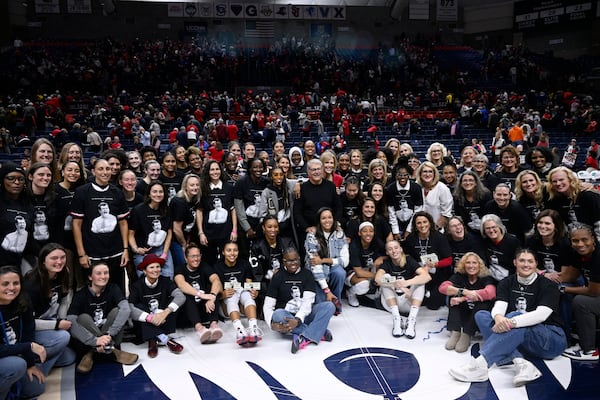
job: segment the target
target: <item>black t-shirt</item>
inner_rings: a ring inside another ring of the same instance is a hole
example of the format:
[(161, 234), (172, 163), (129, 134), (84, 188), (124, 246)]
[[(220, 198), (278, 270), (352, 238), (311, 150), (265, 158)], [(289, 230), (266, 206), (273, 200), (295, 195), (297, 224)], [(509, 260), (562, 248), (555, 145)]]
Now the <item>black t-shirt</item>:
[(2, 238), (0, 248), (0, 258), (4, 265), (20, 265), (22, 255), (25, 253), (37, 254), (33, 248), (33, 229), (33, 207), (29, 204), (23, 201), (0, 198), (0, 238)]
[(416, 182), (409, 181), (410, 185), (408, 189), (402, 189), (398, 190), (397, 184), (395, 181), (386, 188), (385, 193), (386, 201), (389, 207), (393, 207), (395, 216), (398, 222), (400, 233), (405, 232), (415, 211), (415, 207), (423, 207), (423, 197), (421, 188)]
[(484, 207), (492, 198), (491, 194), (488, 193), (479, 201), (470, 202), (465, 199), (464, 203), (461, 205), (459, 201), (454, 197), (454, 209), (455, 215), (460, 216), (469, 230), (474, 233), (479, 234), (481, 225), (481, 218), (484, 214)]
[(248, 280), (254, 280), (252, 269), (248, 261), (238, 259), (235, 265), (231, 266), (227, 266), (224, 261), (220, 260), (214, 265), (214, 269), (224, 286), (225, 282), (238, 282), (242, 284)]
[(122, 253), (123, 246), (119, 224), (120, 220), (127, 219), (129, 211), (122, 191), (112, 184), (103, 189), (92, 183), (88, 183), (76, 189), (72, 204), (71, 216), (83, 220), (81, 230), (84, 248), (89, 256), (93, 258), (104, 258), (113, 257)]
[(521, 246), (520, 241), (513, 235), (507, 233), (499, 243), (493, 243), (488, 238), (484, 239), (484, 245), (486, 253), (486, 257), (484, 260), (490, 270), (491, 275), (497, 280), (501, 280), (508, 275), (514, 273), (515, 269), (513, 261), (516, 252)]
[[(450, 282), (452, 282), (452, 286), (469, 290), (480, 290), (484, 288), (489, 285), (495, 285), (496, 283), (493, 278), (488, 276), (480, 277), (473, 283), (470, 282), (467, 274), (454, 273), (449, 279)], [(491, 299), (489, 302), (492, 303)]]
[(182, 275), (187, 283), (189, 283), (194, 289), (198, 290), (202, 290), (206, 293), (210, 292), (212, 285), (209, 279), (211, 275), (215, 273), (212, 268), (209, 264), (205, 262), (201, 262), (200, 266), (194, 270), (190, 270), (186, 265), (180, 265), (175, 268), (175, 276)]
[(152, 209), (149, 205), (143, 203), (136, 206), (132, 211), (129, 218), (129, 229), (135, 232), (135, 238), (137, 247), (144, 247), (157, 248), (163, 246), (167, 236), (168, 230), (171, 229), (171, 218), (169, 213), (161, 217), (159, 210)]
[(452, 254), (453, 262), (453, 266), (468, 252), (474, 252), (480, 256), (485, 262), (486, 258), (486, 253), (483, 245), (481, 236), (467, 231), (463, 240), (459, 241), (453, 240), (451, 236), (447, 236), (448, 242), (450, 246)]
[(357, 267), (362, 268), (371, 272), (375, 272), (374, 262), (380, 257), (385, 255), (385, 251), (384, 248), (377, 244), (375, 240), (372, 241), (369, 246), (365, 249), (362, 245), (359, 238), (359, 240), (353, 240), (350, 245), (349, 251), (350, 255), (350, 260), (348, 270), (351, 271)]
[(585, 258), (581, 256), (573, 250), (568, 253), (567, 258), (566, 265), (571, 265), (579, 270), (585, 281), (586, 285), (589, 285), (589, 282), (600, 283), (600, 249), (597, 245), (595, 249), (590, 257)]
[(155, 286), (151, 287), (147, 286), (145, 278), (138, 279), (130, 287), (129, 303), (132, 304), (139, 309), (150, 313), (154, 313), (158, 310), (163, 310), (172, 302), (172, 293), (177, 287), (171, 279), (160, 275)]
[(359, 217), (361, 212), (360, 205), (357, 198), (349, 200), (344, 192), (340, 195), (340, 199), (342, 208), (342, 217), (341, 221), (343, 229), (346, 230), (347, 224), (350, 220), (355, 220)]
[(78, 316), (84, 314), (89, 314), (97, 325), (102, 325), (112, 309), (117, 308), (119, 303), (125, 299), (121, 289), (115, 284), (109, 283), (98, 297), (92, 291), (90, 287), (85, 287), (79, 290), (74, 296), (68, 311), (68, 315), (74, 315)]
[(562, 217), (564, 222), (568, 225), (574, 222), (579, 222), (587, 224), (593, 227), (600, 219), (600, 194), (595, 192), (585, 190), (580, 192), (576, 201), (572, 203), (571, 200), (564, 196), (560, 195), (551, 200), (548, 200), (546, 207), (557, 211)]
[(420, 266), (410, 255), (406, 255), (406, 265), (403, 267), (398, 266), (390, 259), (386, 260), (380, 267), (386, 273), (397, 279), (402, 279), (407, 280), (411, 279), (416, 276), (416, 271)]
[(197, 204), (195, 203), (187, 202), (185, 198), (179, 197), (175, 197), (171, 202), (169, 206), (171, 214), (172, 222), (182, 222), (182, 229), (185, 235), (188, 236), (192, 235), (195, 232), (197, 232), (196, 221), (196, 212)]
[(54, 194), (48, 197), (44, 195), (36, 196), (32, 196), (32, 203), (34, 210), (33, 238), (39, 248), (40, 248), (50, 241), (57, 241), (50, 233), (56, 232), (49, 227), (57, 225), (56, 216), (56, 211), (55, 196)]
[(516, 311), (523, 313), (533, 311), (539, 306), (546, 306), (553, 310), (551, 314), (544, 323), (549, 325), (564, 326), (558, 313), (559, 305), (560, 293), (556, 284), (550, 280), (538, 276), (531, 285), (524, 285), (519, 283), (516, 275), (513, 274), (502, 280), (498, 285), (496, 293), (496, 301), (503, 301), (508, 303), (507, 314)]
[[(375, 215), (372, 221), (368, 221), (373, 223), (375, 232), (375, 239), (381, 243), (385, 243), (388, 237), (391, 232), (391, 228), (387, 219), (380, 215)], [(349, 221), (347, 227), (345, 231), (346, 235), (353, 241), (360, 240), (358, 229), (360, 225), (364, 220), (360, 218)]]
[(51, 237), (59, 243), (71, 250), (75, 250), (72, 229), (72, 222), (73, 218), (70, 214), (71, 204), (74, 195), (74, 191), (70, 191), (64, 188), (57, 183), (54, 187), (56, 195), (55, 205), (56, 215), (54, 224), (50, 225)]
[(302, 268), (295, 274), (291, 274), (283, 268), (274, 275), (272, 281), (267, 290), (267, 296), (276, 299), (275, 309), (287, 309), (294, 314), (298, 311), (303, 296), (305, 291), (315, 292), (316, 286), (312, 272), (306, 269)]
[(508, 232), (516, 236), (522, 244), (524, 242), (526, 233), (531, 230), (533, 224), (529, 214), (523, 207), (521, 204), (511, 199), (509, 205), (502, 210), (493, 199), (484, 206), (484, 214), (494, 214), (498, 216), (505, 226)]
[(421, 260), (421, 255), (436, 254), (439, 260), (452, 256), (452, 252), (446, 236), (432, 229), (428, 239), (424, 240), (419, 239), (418, 233), (412, 232), (402, 244), (405, 253), (410, 255), (417, 260)]
[(63, 292), (61, 282), (56, 279), (51, 280), (49, 284), (50, 292), (50, 297), (46, 296), (42, 291), (41, 284), (36, 275), (27, 275), (23, 282), (23, 287), (25, 291), (29, 296), (33, 305), (34, 317), (38, 319), (55, 319), (61, 302), (68, 294), (68, 292)]
[(203, 220), (203, 231), (209, 241), (214, 240), (225, 240), (229, 238), (233, 228), (231, 216), (234, 206), (233, 202), (234, 187), (227, 183), (223, 183), (222, 189), (214, 188), (208, 193), (203, 193), (198, 205), (199, 211), (202, 212)]
[(169, 202), (174, 198), (181, 188), (181, 184), (185, 175), (185, 174), (181, 172), (176, 170), (175, 172), (175, 176), (171, 177), (167, 177), (161, 172), (159, 179), (165, 186), (165, 196), (167, 196)]
[(534, 251), (538, 265), (538, 269), (548, 272), (560, 272), (563, 265), (566, 265), (567, 259), (571, 249), (569, 242), (566, 238), (560, 240), (552, 246), (545, 246), (540, 237), (534, 236), (527, 240), (526, 247)]
[(260, 221), (260, 213), (259, 211), (262, 191), (266, 188), (268, 182), (265, 178), (261, 178), (257, 183), (253, 182), (249, 175), (246, 175), (238, 181), (234, 187), (234, 198), (243, 200), (246, 217), (251, 228), (255, 231), (257, 231)]
[(14, 304), (8, 305), (0, 305), (0, 312), (3, 318), (3, 322), (0, 321), (0, 332), (5, 334), (0, 334), (0, 358), (11, 356), (19, 356), (26, 360), (28, 367), (34, 365), (37, 357), (31, 350), (30, 343), (34, 342), (35, 330), (35, 323), (33, 315), (33, 311), (29, 303), (25, 311), (18, 311)]

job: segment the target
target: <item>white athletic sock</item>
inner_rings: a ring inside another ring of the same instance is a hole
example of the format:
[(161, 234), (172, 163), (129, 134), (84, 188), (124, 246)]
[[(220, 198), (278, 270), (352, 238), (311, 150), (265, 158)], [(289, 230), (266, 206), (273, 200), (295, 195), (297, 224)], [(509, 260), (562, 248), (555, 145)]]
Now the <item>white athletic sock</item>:
[(394, 318), (399, 318), (400, 316), (399, 309), (397, 305), (393, 305), (395, 306), (391, 306), (391, 312)]
[(410, 319), (416, 319), (417, 316), (419, 311), (419, 307), (415, 306), (411, 306), (410, 311), (408, 317)]

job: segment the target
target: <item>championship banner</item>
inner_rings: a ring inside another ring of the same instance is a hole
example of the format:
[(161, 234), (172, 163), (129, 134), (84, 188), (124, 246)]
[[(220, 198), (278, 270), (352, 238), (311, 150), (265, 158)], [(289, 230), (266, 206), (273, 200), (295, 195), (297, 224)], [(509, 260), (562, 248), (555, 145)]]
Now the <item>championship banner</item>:
[(454, 22), (458, 22), (458, 0), (437, 0), (436, 15), (436, 21)]
[(170, 17), (183, 17), (183, 3), (170, 3), (166, 6), (168, 7), (167, 12), (167, 16)]
[(566, 26), (577, 26), (587, 23), (591, 24), (596, 13), (594, 8), (598, 6), (598, 3), (594, 3), (590, 0), (538, 0), (534, 1), (521, 1), (514, 3), (514, 28), (518, 30), (540, 29), (543, 28), (555, 29)]
[(60, 14), (60, 0), (35, 0), (35, 12), (39, 14)]
[(409, 7), (409, 20), (429, 20), (429, 0), (410, 0)]
[(229, 14), (230, 18), (244, 18), (244, 4), (242, 3), (229, 3)]
[(67, 13), (74, 14), (91, 14), (92, 12), (91, 4), (91, 0), (67, 0)]

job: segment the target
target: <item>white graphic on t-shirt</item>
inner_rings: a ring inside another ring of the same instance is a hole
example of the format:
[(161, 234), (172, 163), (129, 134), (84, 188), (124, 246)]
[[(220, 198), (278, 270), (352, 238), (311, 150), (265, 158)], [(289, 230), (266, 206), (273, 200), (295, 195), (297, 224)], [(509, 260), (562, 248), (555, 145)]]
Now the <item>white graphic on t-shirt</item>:
[(34, 239), (40, 241), (44, 241), (49, 239), (49, 229), (46, 223), (46, 214), (42, 211), (36, 211), (35, 213), (34, 226), (34, 230), (33, 235)]
[(103, 325), (106, 321), (105, 317), (104, 319), (104, 314), (102, 309), (101, 308), (97, 308), (94, 313), (94, 324), (99, 327)]
[(110, 213), (110, 209), (108, 203), (104, 202), (98, 203), (98, 209), (100, 216), (95, 218), (92, 222), (91, 231), (94, 233), (109, 233), (114, 231), (117, 225), (117, 220), (115, 216)]
[(153, 231), (149, 233), (147, 240), (148, 246), (153, 247), (158, 247), (162, 246), (166, 238), (167, 234), (163, 229), (162, 231), (162, 225), (159, 219), (152, 220)]
[(412, 216), (414, 212), (413, 210), (408, 207), (408, 204), (406, 200), (401, 200), (399, 206), (400, 204), (400, 210), (396, 211), (396, 215), (399, 220), (403, 222), (405, 222), (409, 221)]
[(254, 204), (249, 206), (246, 210), (246, 215), (249, 217), (255, 218), (259, 218), (260, 216), (260, 210), (261, 197), (259, 193), (254, 194)]
[(293, 314), (295, 314), (299, 311), (301, 304), (301, 292), (299, 287), (295, 285), (291, 287), (291, 292), (292, 298), (286, 303), (285, 310)]
[(15, 224), (16, 230), (6, 235), (2, 242), (2, 247), (4, 250), (16, 253), (21, 253), (24, 251), (27, 241), (28, 237), (28, 233), (26, 230), (27, 224), (25, 218), (22, 216), (15, 216)]
[(213, 203), (214, 209), (209, 212), (208, 223), (211, 224), (222, 224), (226, 223), (228, 216), (228, 212), (222, 207), (222, 203), (221, 199), (217, 197), (218, 198), (214, 198)]
[(517, 312), (525, 313), (527, 310), (527, 301), (525, 297), (519, 297), (516, 299), (516, 303), (515, 308)]

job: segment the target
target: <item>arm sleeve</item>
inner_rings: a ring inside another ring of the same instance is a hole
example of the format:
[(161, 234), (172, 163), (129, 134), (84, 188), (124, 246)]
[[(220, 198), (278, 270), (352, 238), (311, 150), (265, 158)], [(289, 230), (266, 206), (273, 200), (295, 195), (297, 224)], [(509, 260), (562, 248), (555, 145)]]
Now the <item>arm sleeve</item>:
[(493, 319), (496, 315), (500, 315), (504, 316), (508, 307), (508, 303), (507, 302), (498, 300), (494, 304), (493, 309), (492, 307), (491, 314), (491, 315)]
[(115, 319), (112, 325), (108, 328), (108, 333), (111, 337), (115, 337), (122, 330), (130, 315), (131, 311), (128, 303), (126, 299), (122, 299), (117, 305), (119, 310)]
[(73, 290), (71, 289), (66, 296), (62, 298), (57, 314), (57, 317), (61, 319), (65, 319), (73, 297)]
[(552, 309), (546, 306), (540, 305), (535, 310), (518, 315), (514, 317), (517, 327), (518, 328), (536, 325), (544, 322), (552, 313)]
[(476, 292), (482, 301), (487, 301), (495, 299), (496, 295), (496, 287), (492, 284), (490, 284), (485, 286), (485, 288), (477, 290)]
[(438, 261), (438, 263), (437, 267), (440, 268), (446, 268), (451, 266), (452, 264), (452, 260), (453, 260), (451, 256), (449, 256)]
[(245, 233), (247, 231), (251, 228), (248, 222), (247, 217), (245, 212), (245, 208), (244, 204), (243, 199), (236, 199), (238, 198), (234, 199), (234, 204), (236, 212), (238, 223)]
[(171, 293), (172, 300), (168, 307), (169, 308), (174, 312), (175, 312), (185, 303), (186, 299), (184, 294), (179, 288), (175, 288)]
[(444, 295), (449, 295), (447, 294), (447, 290), (450, 286), (454, 286), (452, 282), (448, 280), (447, 280), (443, 282), (442, 282), (439, 287), (438, 289), (440, 293)]
[(388, 206), (389, 223), (393, 234), (399, 234), (400, 232), (398, 223), (395, 212), (395, 208), (392, 206)]
[(276, 299), (272, 297), (268, 296), (266, 296), (264, 300), (263, 309), (264, 320), (269, 327), (270, 329), (272, 318), (276, 303)]
[(449, 189), (443, 184), (439, 198), (441, 214), (443, 216), (449, 218), (453, 215), (453, 205), (454, 207), (453, 197)]
[(312, 305), (315, 300), (315, 293), (310, 291), (303, 291), (302, 302), (298, 311), (295, 315), (299, 319), (304, 322), (304, 319), (311, 313), (312, 309)]
[(299, 199), (295, 199), (293, 205), (293, 214), (295, 223), (299, 228), (299, 232), (304, 232), (308, 226), (308, 224), (305, 219), (303, 213), (303, 189), (304, 183), (301, 187), (301, 194)]
[(52, 330), (55, 328), (56, 324), (56, 320), (52, 319), (47, 319), (49, 320), (43, 319), (35, 319), (35, 330), (37, 331), (48, 330)]

